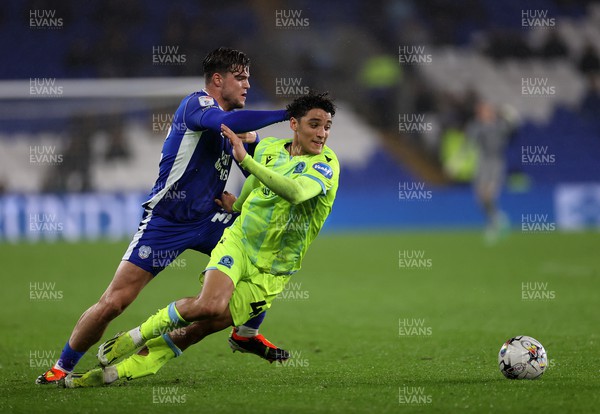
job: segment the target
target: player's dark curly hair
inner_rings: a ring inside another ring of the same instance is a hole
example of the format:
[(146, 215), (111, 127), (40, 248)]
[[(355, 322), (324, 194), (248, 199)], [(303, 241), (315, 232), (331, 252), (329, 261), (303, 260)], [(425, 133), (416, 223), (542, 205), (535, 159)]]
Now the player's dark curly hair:
[(317, 108), (322, 109), (333, 117), (335, 113), (336, 108), (333, 102), (333, 99), (329, 97), (328, 92), (322, 93), (317, 93), (314, 91), (310, 91), (309, 94), (301, 96), (295, 99), (289, 104), (287, 105), (286, 109), (290, 117), (297, 119), (302, 118), (309, 110)]
[(205, 58), (203, 62), (203, 69), (205, 78), (210, 79), (214, 73), (224, 74), (228, 72), (236, 73), (242, 71), (245, 67), (249, 67), (250, 63), (250, 59), (242, 52), (237, 50), (223, 47), (221, 47), (210, 52)]

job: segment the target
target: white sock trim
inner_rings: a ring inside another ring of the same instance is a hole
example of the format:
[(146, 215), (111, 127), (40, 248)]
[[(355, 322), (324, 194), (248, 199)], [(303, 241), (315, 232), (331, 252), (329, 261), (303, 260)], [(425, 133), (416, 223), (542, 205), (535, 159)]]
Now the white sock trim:
[(255, 336), (258, 335), (258, 329), (245, 326), (246, 325), (242, 325), (238, 327), (237, 326), (237, 330), (236, 334), (242, 337), (250, 338)]
[(138, 327), (134, 328), (128, 332), (137, 348), (138, 347), (140, 347), (145, 344), (146, 341), (142, 338), (141, 330), (139, 325)]
[(105, 384), (110, 384), (114, 382), (119, 379), (117, 368), (114, 366), (109, 366), (103, 369), (103, 380)]

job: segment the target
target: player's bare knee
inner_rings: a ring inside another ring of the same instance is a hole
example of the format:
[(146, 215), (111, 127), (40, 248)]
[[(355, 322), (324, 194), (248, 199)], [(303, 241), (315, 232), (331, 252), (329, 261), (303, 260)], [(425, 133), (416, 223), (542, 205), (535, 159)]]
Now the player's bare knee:
[(97, 303), (96, 308), (98, 309), (100, 318), (108, 321), (112, 320), (118, 316), (124, 311), (128, 304), (128, 303), (124, 301), (119, 298), (109, 297), (111, 298), (103, 298)]

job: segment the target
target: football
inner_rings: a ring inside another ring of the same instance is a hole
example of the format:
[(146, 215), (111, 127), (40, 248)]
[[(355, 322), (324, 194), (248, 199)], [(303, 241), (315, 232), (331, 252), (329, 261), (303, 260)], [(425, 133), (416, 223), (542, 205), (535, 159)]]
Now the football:
[(547, 356), (546, 351), (540, 342), (533, 338), (528, 336), (518, 336), (510, 339), (503, 344), (500, 350), (498, 357), (499, 369), (506, 378), (513, 379), (534, 379), (540, 377), (544, 372), (547, 367)]

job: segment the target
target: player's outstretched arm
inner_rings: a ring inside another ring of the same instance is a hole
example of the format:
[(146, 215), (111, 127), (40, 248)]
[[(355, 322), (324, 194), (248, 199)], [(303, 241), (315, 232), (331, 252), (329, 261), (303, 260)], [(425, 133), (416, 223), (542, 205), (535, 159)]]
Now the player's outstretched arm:
[(214, 107), (210, 107), (201, 110), (197, 110), (186, 116), (184, 120), (187, 126), (193, 130), (201, 130), (208, 129), (219, 132), (221, 131), (221, 124), (225, 123), (236, 133), (242, 133), (256, 130), (275, 123), (284, 121), (290, 118), (286, 110), (265, 111), (249, 110), (243, 110), (231, 112), (226, 112)]
[(224, 135), (229, 139), (232, 145), (234, 158), (239, 162), (242, 167), (248, 171), (271, 190), (287, 201), (293, 204), (298, 204), (321, 194), (323, 190), (320, 184), (316, 181), (307, 177), (301, 177), (293, 179), (274, 172), (255, 161), (252, 157), (248, 156), (242, 142), (231, 129), (222, 124), (221, 130)]

